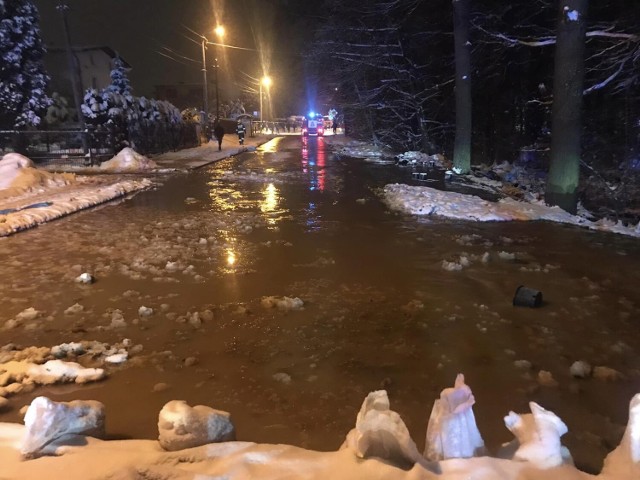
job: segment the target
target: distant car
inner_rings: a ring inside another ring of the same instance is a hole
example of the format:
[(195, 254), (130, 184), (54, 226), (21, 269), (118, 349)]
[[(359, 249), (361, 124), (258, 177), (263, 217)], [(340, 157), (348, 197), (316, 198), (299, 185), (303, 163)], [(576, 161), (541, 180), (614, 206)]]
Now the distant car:
[(324, 116), (322, 117), (323, 121), (323, 125), (325, 130), (333, 128), (332, 127), (332, 125), (333, 123), (329, 116)]
[(318, 136), (324, 136), (324, 126), (321, 118), (311, 118), (305, 120), (303, 124), (302, 131), (303, 136), (311, 136), (309, 135)]

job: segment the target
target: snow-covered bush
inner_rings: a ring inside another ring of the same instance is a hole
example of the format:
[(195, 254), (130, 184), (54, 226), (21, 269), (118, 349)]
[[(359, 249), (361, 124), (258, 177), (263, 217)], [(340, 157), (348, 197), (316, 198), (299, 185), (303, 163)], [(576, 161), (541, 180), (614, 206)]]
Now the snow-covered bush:
[(40, 35), (38, 10), (31, 0), (2, 0), (0, 6), (0, 129), (9, 129), (40, 125), (42, 115), (51, 102), (45, 92), (49, 79), (44, 69), (43, 58), (45, 51)]

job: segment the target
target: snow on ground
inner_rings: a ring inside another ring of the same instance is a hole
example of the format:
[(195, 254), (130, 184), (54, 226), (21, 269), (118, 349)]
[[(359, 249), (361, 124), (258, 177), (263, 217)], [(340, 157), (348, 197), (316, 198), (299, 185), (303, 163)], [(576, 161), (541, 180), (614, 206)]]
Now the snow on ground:
[(460, 220), (483, 221), (524, 221), (543, 220), (575, 225), (595, 230), (606, 231), (640, 238), (640, 224), (628, 227), (605, 219), (594, 222), (578, 216), (572, 215), (558, 207), (550, 207), (540, 203), (530, 203), (520, 202), (509, 198), (503, 199), (498, 202), (490, 202), (475, 196), (446, 191), (442, 191), (427, 187), (422, 187), (399, 184), (391, 184), (384, 187), (383, 198), (390, 208), (406, 213), (415, 215), (436, 216)]
[(389, 152), (370, 143), (351, 140), (341, 147), (336, 149), (335, 152), (338, 156), (345, 156), (355, 158), (361, 158), (374, 163), (394, 163), (393, 157)]
[[(12, 210), (4, 214), (0, 213), (0, 238), (64, 216), (74, 212), (100, 204), (119, 197), (151, 187), (152, 183), (149, 179), (131, 180), (124, 180), (113, 178), (79, 178), (73, 188), (62, 188), (41, 192), (36, 196), (24, 196), (12, 198), (10, 202), (0, 202), (0, 210)], [(39, 204), (36, 208), (23, 208), (34, 204)], [(40, 204), (41, 199), (45, 201)]]
[[(534, 403), (530, 404), (531, 413), (519, 414), (510, 411), (504, 418), (505, 426), (515, 435), (512, 443), (503, 445), (496, 457), (486, 456), (472, 411), (474, 397), (460, 375), (454, 388), (445, 389), (435, 403), (428, 427), (427, 442), (425, 452), (438, 458), (429, 460), (420, 454), (399, 414), (391, 410), (387, 391), (374, 391), (366, 397), (352, 430), (339, 450), (334, 452), (319, 452), (286, 445), (274, 445), (224, 440), (233, 428), (228, 414), (205, 406), (190, 407), (183, 402), (169, 402), (158, 416), (159, 440), (118, 440), (104, 441), (79, 434), (104, 425), (104, 406), (98, 402), (57, 403), (43, 397), (35, 398), (25, 417), (26, 426), (0, 422), (0, 462), (2, 479), (60, 479), (113, 478), (123, 479), (154, 478), (160, 480), (205, 478), (233, 480), (256, 479), (267, 480), (288, 478), (352, 480), (366, 479), (407, 480), (582, 480), (636, 480), (640, 474), (640, 394), (630, 401), (629, 421), (621, 443), (606, 459), (602, 473), (596, 476), (581, 472), (572, 465), (570, 453), (560, 442), (567, 426), (555, 414)], [(213, 436), (201, 423), (215, 425), (222, 434)], [(220, 438), (222, 442), (205, 444), (212, 438)], [(467, 448), (460, 448), (461, 442), (470, 441)]]
[(54, 174), (37, 170), (32, 161), (28, 158), (16, 153), (10, 153), (3, 156), (0, 160), (0, 200), (19, 195), (31, 192), (37, 192), (47, 188), (69, 185), (75, 182), (75, 175), (71, 174)]
[(110, 160), (104, 162), (99, 166), (100, 170), (112, 172), (136, 172), (150, 170), (157, 168), (158, 166), (155, 162), (127, 147), (126, 147)]
[(30, 159), (15, 153), (3, 155), (0, 161), (0, 237), (5, 236), (63, 216), (151, 186), (151, 181), (147, 179), (135, 180), (124, 180), (112, 177), (97, 178), (91, 177), (77, 177), (73, 174), (54, 174), (36, 169)]

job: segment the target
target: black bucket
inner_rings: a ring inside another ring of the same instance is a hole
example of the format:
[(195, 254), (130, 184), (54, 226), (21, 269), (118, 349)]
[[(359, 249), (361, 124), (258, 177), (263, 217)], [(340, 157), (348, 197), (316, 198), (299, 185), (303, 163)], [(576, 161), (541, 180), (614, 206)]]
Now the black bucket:
[(542, 292), (520, 285), (516, 290), (513, 300), (513, 306), (522, 306), (534, 308), (540, 307), (542, 304)]

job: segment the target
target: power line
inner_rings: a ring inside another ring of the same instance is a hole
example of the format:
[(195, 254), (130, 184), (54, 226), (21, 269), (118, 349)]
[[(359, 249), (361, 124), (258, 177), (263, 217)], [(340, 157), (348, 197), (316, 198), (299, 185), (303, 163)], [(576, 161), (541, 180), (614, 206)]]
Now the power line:
[(190, 66), (190, 65), (184, 62), (178, 60), (160, 51), (156, 50), (155, 49), (155, 53), (156, 53), (171, 60), (175, 62), (186, 66)]

